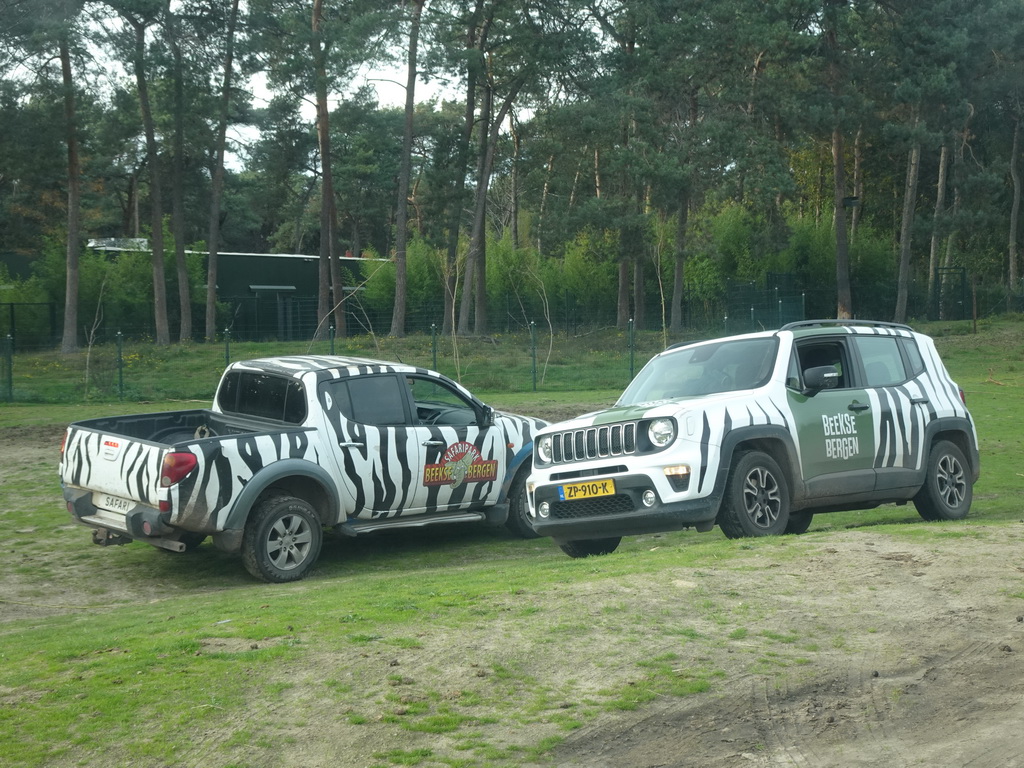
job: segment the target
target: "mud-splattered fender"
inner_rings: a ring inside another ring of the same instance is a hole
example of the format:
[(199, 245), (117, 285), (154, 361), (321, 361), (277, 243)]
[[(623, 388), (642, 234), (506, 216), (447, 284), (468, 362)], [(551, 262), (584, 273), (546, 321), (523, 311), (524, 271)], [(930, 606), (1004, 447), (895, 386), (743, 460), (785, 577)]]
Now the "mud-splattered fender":
[(336, 482), (324, 468), (307, 461), (296, 459), (283, 459), (273, 463), (253, 476), (246, 485), (225, 515), (223, 524), (217, 526), (222, 530), (242, 530), (255, 503), (266, 490), (276, 485), (286, 489), (290, 483), (296, 480), (312, 481), (320, 487), (327, 502), (327, 510), (319, 509), (322, 524), (332, 525), (339, 521), (341, 504)]

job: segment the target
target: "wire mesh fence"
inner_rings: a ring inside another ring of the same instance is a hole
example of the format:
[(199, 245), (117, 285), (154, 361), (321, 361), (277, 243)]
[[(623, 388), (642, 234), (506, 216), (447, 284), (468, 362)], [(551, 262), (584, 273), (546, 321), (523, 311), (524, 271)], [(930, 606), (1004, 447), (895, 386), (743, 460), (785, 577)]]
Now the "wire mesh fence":
[[(152, 324), (115, 327), (109, 321), (92, 327), (76, 353), (61, 354), (57, 306), (45, 304), (0, 305), (0, 397), (7, 402), (75, 402), (98, 400), (210, 399), (224, 367), (231, 361), (278, 355), (339, 354), (399, 361), (440, 371), (474, 390), (519, 392), (569, 390), (584, 385), (591, 389), (621, 390), (649, 357), (673, 342), (775, 328), (796, 320), (834, 316), (835, 294), (831, 287), (811, 291), (801, 287), (788, 275), (771, 275), (763, 284), (733, 283), (721, 299), (704, 301), (688, 295), (680, 329), (669, 330), (667, 313), (659, 296), (647, 304), (648, 310), (618, 327), (615, 306), (594, 305), (568, 292), (543, 304), (512, 294), (491, 299), (487, 333), (460, 336), (449, 332), (457, 320), (445, 325), (443, 302), (414, 302), (407, 316), (407, 336), (390, 338), (390, 309), (368, 307), (357, 298), (347, 304), (344, 331), (318, 324), (315, 299), (263, 295), (228, 301), (222, 309), (225, 322), (212, 341), (154, 345)], [(1004, 312), (1016, 305), (1000, 290), (968, 291), (966, 273), (949, 275), (941, 294), (929, 296), (923, 286), (912, 285), (908, 298), (908, 314), (913, 317), (940, 316), (951, 321)], [(859, 316), (885, 320), (896, 297), (894, 285), (853, 285), (854, 305), (865, 309)], [(201, 328), (202, 307), (195, 308), (193, 328)]]

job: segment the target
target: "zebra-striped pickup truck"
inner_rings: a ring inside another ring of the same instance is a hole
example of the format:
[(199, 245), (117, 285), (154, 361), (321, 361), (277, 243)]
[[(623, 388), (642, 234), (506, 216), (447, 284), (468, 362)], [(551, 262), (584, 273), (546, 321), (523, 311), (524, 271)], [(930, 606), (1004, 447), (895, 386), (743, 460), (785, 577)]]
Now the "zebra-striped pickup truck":
[(340, 356), (294, 356), (231, 363), (221, 378), (212, 408), (86, 420), (68, 426), (61, 453), (60, 474), (67, 509), (75, 521), (92, 529), (92, 540), (100, 546), (138, 541), (180, 553), (195, 548), (209, 536), (220, 550), (239, 553), (249, 573), (268, 582), (289, 582), (306, 577), (318, 559), (325, 525), (349, 536), (392, 529), (474, 521), (503, 525), (524, 538), (536, 535), (527, 522), (525, 490), (534, 433), (546, 423), (537, 419), (496, 412), (458, 384), (433, 371), (396, 363)]

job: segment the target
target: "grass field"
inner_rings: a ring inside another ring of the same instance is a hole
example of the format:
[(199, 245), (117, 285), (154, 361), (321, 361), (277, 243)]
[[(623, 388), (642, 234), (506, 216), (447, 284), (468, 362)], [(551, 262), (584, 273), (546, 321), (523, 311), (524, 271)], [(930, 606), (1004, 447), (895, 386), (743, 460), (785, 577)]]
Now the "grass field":
[[(828, 546), (831, 537), (855, 531), (939, 549), (1019, 536), (1022, 510), (1020, 405), (1024, 371), (1024, 322), (986, 322), (976, 336), (963, 326), (929, 327), (977, 422), (983, 466), (972, 513), (962, 524), (924, 524), (910, 506), (817, 516), (807, 536), (728, 542), (719, 531), (629, 538), (613, 557), (575, 561), (544, 540), (524, 541), (475, 526), (348, 540), (328, 537), (319, 569), (305, 582), (274, 586), (252, 582), (237, 559), (206, 545), (182, 557), (140, 545), (106, 549), (91, 546), (86, 529), (71, 526), (61, 503), (55, 467), (61, 432), (66, 422), (101, 414), (182, 406), (176, 403), (17, 403), (0, 406), (3, 549), (0, 553), (0, 764), (7, 766), (289, 766), (335, 765), (508, 766), (547, 763), (552, 746), (603, 714), (640, 709), (657, 700), (713, 690), (734, 672), (720, 662), (726, 652), (750, 675), (812, 667), (858, 636), (835, 631), (777, 628), (771, 603), (708, 587), (770, 567), (783, 570)], [(577, 349), (579, 391), (473, 391), (498, 409), (559, 418), (606, 405), (618, 394), (607, 382), (606, 351), (596, 350), (593, 364)], [(182, 355), (196, 377), (214, 363), (191, 353)], [(683, 584), (686, 598), (659, 598)], [(1005, 588), (1024, 599), (1020, 579)], [(473, 365), (498, 366), (500, 357)]]

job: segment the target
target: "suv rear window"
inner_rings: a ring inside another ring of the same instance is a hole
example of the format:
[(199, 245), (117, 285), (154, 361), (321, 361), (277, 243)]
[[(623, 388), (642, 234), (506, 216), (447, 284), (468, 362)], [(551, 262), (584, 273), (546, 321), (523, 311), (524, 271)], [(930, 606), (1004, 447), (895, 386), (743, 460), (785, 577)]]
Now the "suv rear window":
[(890, 386), (904, 382), (908, 377), (897, 339), (893, 337), (859, 335), (854, 337), (854, 342), (861, 356), (865, 372), (867, 386), (872, 387)]
[(236, 371), (227, 374), (217, 396), (217, 402), (222, 411), (243, 415), (276, 420), (294, 424), (302, 424), (307, 414), (304, 387), (301, 382), (293, 378), (248, 371)]

